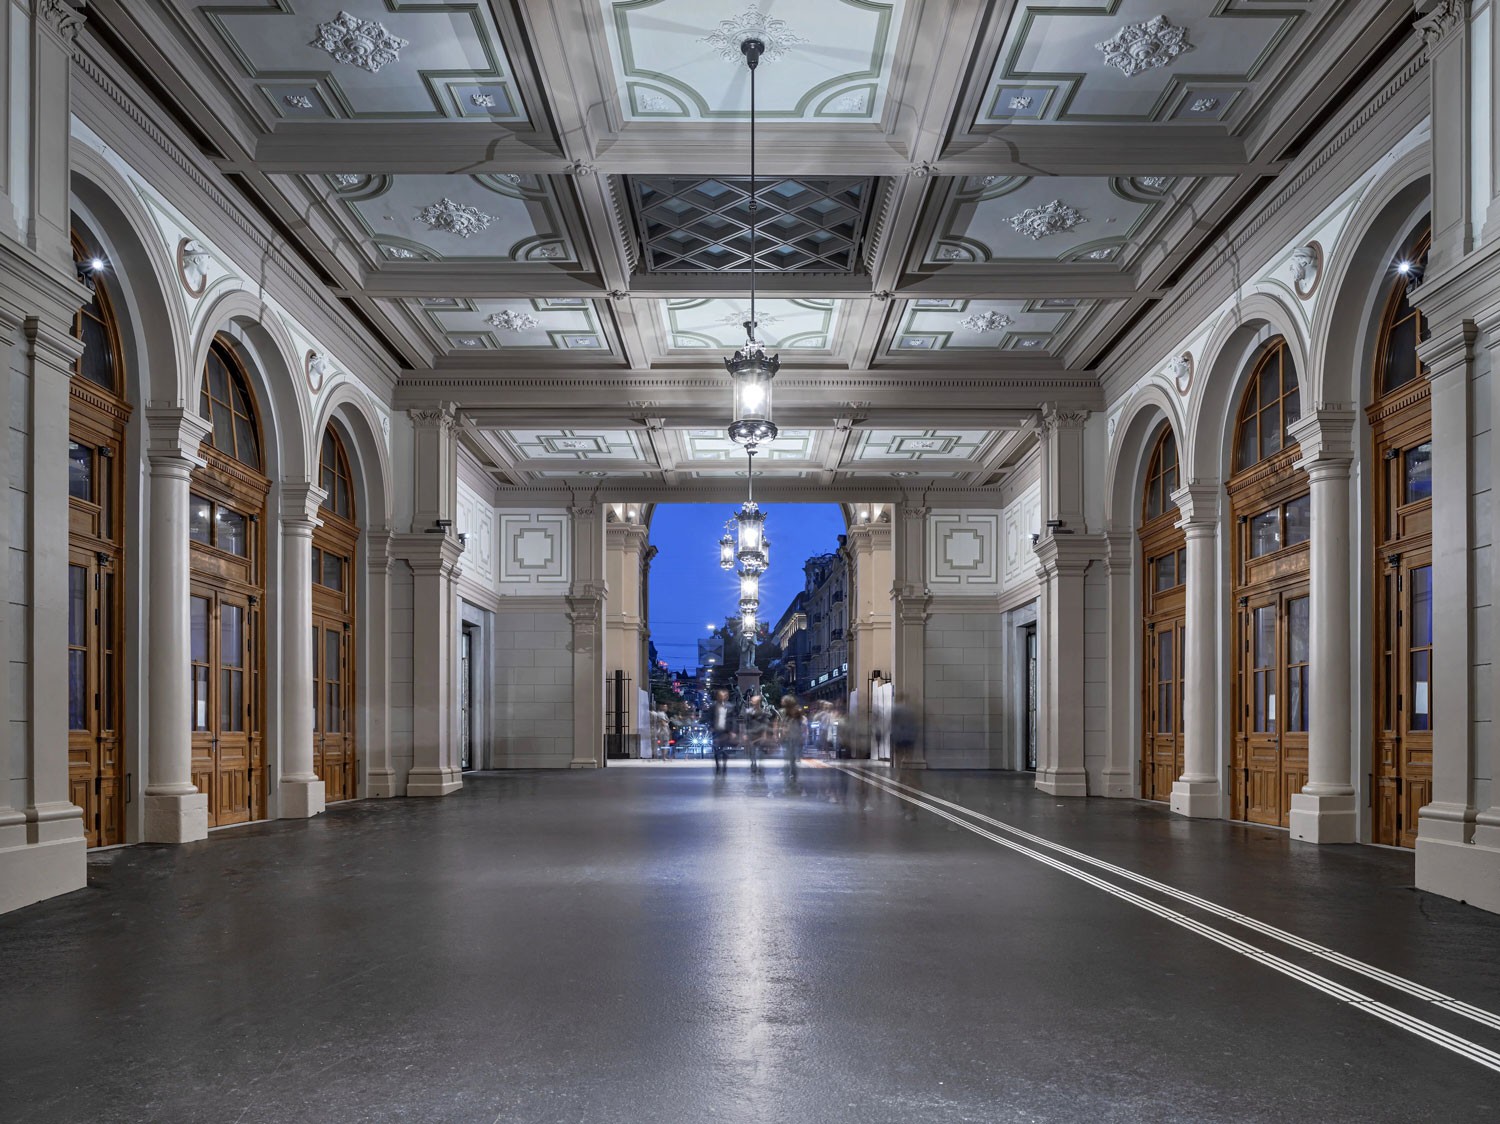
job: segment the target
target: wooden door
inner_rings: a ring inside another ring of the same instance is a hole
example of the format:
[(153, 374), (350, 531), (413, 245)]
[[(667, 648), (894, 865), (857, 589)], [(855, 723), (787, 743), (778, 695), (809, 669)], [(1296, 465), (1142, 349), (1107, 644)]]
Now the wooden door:
[(1146, 667), (1147, 679), (1147, 714), (1142, 794), (1147, 799), (1163, 801), (1169, 800), (1175, 782), (1185, 769), (1182, 727), (1183, 672), (1182, 666), (1185, 638), (1185, 621), (1179, 616), (1167, 616), (1148, 622)]
[(263, 818), (266, 782), (260, 716), (258, 675), (258, 605), (255, 596), (194, 581), (190, 601), (190, 639), (193, 759), (192, 772), (195, 785), (208, 796), (209, 826), (222, 826)]
[(1432, 798), (1432, 747), (1434, 716), (1432, 704), (1433, 608), (1431, 549), (1391, 556), (1384, 579), (1383, 620), (1387, 636), (1378, 683), (1384, 688), (1378, 704), (1383, 720), (1376, 737), (1372, 799), (1373, 810), (1372, 841), (1404, 847), (1415, 847), (1419, 810)]
[(69, 783), (72, 802), (82, 810), (88, 847), (115, 845), (124, 842), (126, 779), (120, 730), (119, 667), (120, 612), (117, 558), (109, 552), (84, 549), (70, 547), (68, 575), (68, 655)]
[(313, 623), (314, 709), (314, 770), (325, 783), (325, 799), (330, 802), (352, 799), (357, 795), (357, 774), (351, 725), (350, 705), (352, 694), (350, 689), (349, 626), (345, 620), (316, 616)]
[(1245, 598), (1239, 612), (1240, 728), (1235, 744), (1231, 795), (1236, 817), (1267, 825), (1288, 826), (1291, 798), (1307, 782), (1310, 667), (1310, 600), (1304, 586), (1282, 591), (1261, 592)]

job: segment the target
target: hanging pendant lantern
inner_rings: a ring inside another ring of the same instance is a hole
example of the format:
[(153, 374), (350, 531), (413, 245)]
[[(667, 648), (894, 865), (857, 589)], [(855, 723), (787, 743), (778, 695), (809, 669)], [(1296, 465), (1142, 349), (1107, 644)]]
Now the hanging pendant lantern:
[(764, 526), (766, 517), (755, 502), (747, 500), (736, 514), (735, 519), (738, 529), (738, 543), (737, 558), (742, 567), (748, 572), (758, 574), (766, 570), (767, 560), (764, 548)]
[(736, 554), (736, 544), (734, 538), (726, 531), (719, 541), (719, 562), (722, 569), (726, 571), (733, 570), (735, 566)]
[(754, 604), (758, 609), (759, 597), (759, 576), (757, 572), (747, 570), (740, 574), (740, 602), (742, 609), (747, 603)]

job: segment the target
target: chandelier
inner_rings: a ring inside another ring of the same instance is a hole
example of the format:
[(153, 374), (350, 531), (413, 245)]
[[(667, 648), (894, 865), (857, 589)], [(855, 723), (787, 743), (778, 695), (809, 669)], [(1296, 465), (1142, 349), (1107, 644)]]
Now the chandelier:
[(756, 313), (758, 191), (755, 130), (756, 124), (756, 74), (760, 60), (767, 50), (766, 42), (751, 36), (742, 41), (740, 48), (750, 72), (750, 197), (749, 201), (750, 275), (749, 312), (745, 321), (746, 341), (733, 355), (724, 361), (734, 388), (734, 414), (727, 431), (731, 440), (753, 453), (757, 445), (774, 441), (779, 430), (772, 419), (771, 380), (779, 369), (779, 356), (768, 354), (758, 335), (759, 322)]

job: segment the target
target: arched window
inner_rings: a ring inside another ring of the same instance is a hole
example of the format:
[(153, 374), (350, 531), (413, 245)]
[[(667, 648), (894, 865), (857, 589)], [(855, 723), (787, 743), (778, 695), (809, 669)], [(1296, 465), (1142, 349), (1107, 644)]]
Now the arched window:
[(1163, 430), (1154, 448), (1149, 462), (1142, 514), (1147, 521), (1177, 509), (1171, 495), (1179, 487), (1178, 455), (1174, 432), (1168, 424)]
[(1430, 229), (1425, 222), (1402, 249), (1396, 263), (1393, 287), (1386, 306), (1382, 327), (1382, 348), (1377, 360), (1375, 398), (1388, 394), (1415, 380), (1424, 371), (1417, 355), (1418, 345), (1428, 337), (1428, 326), (1421, 312), (1409, 303), (1409, 288), (1424, 274), (1430, 243)]
[(228, 345), (217, 337), (211, 345), (205, 368), (200, 399), (200, 415), (212, 423), (212, 432), (206, 440), (216, 450), (257, 471), (262, 471), (261, 451), (253, 398), (241, 366)]
[(1289, 443), (1288, 427), (1300, 417), (1300, 396), (1296, 372), (1284, 339), (1278, 338), (1263, 353), (1257, 361), (1242, 401), (1236, 435), (1234, 467), (1236, 471), (1247, 469), (1277, 454)]
[[(84, 351), (75, 362), (75, 375), (116, 395), (121, 392), (118, 382), (123, 363), (117, 322), (105, 287), (102, 270), (92, 273), (92, 292), (90, 298), (75, 314), (72, 335), (84, 343)], [(106, 259), (97, 239), (75, 216), (71, 236), (73, 254), (76, 262), (83, 263)]]
[(327, 494), (321, 509), (348, 520), (353, 520), (353, 503), (352, 480), (348, 459), (342, 442), (331, 425), (325, 431), (322, 442), (320, 457), (320, 487)]

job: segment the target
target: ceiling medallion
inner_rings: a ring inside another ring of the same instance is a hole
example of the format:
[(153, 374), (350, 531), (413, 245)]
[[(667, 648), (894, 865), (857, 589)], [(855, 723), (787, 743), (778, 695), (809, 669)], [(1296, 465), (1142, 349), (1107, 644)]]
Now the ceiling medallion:
[(353, 65), (375, 74), (386, 65), (398, 61), (399, 51), (409, 45), (409, 41), (394, 35), (378, 22), (364, 20), (342, 10), (335, 18), (318, 25), (318, 35), (309, 45), (326, 51), (337, 62)]
[(541, 324), (537, 318), (529, 313), (507, 309), (500, 312), (492, 314), (486, 317), (486, 321), (495, 328), (507, 331), (526, 331), (537, 327)]
[(970, 315), (960, 320), (960, 324), (963, 328), (976, 332), (986, 332), (1004, 329), (1014, 322), (1010, 316), (994, 311)]
[[(741, 327), (750, 317), (750, 313), (744, 310), (736, 310), (723, 314), (716, 322), (728, 326)], [(781, 318), (773, 314), (759, 314), (754, 317), (756, 325), (763, 326), (778, 323)]]
[(1048, 236), (1066, 232), (1088, 221), (1079, 210), (1058, 200), (1054, 200), (1041, 207), (1031, 207), (1010, 218), (1009, 223), (1016, 232), (1036, 240)]
[(1128, 77), (1148, 70), (1166, 66), (1180, 54), (1192, 48), (1185, 38), (1185, 30), (1171, 25), (1164, 16), (1160, 15), (1141, 23), (1126, 25), (1109, 39), (1094, 46), (1104, 54), (1104, 63), (1115, 67)]
[(756, 39), (764, 44), (763, 58), (768, 61), (778, 61), (789, 47), (806, 42), (802, 37), (791, 31), (784, 20), (765, 15), (756, 4), (752, 4), (739, 14), (720, 21), (715, 29), (699, 40), (712, 46), (723, 60), (738, 63), (742, 57), (741, 44), (747, 39)]
[(457, 203), (445, 197), (437, 202), (424, 208), (419, 214), (419, 219), (432, 230), (442, 230), (464, 238), (468, 238), (488, 228), (494, 218), (469, 205)]

